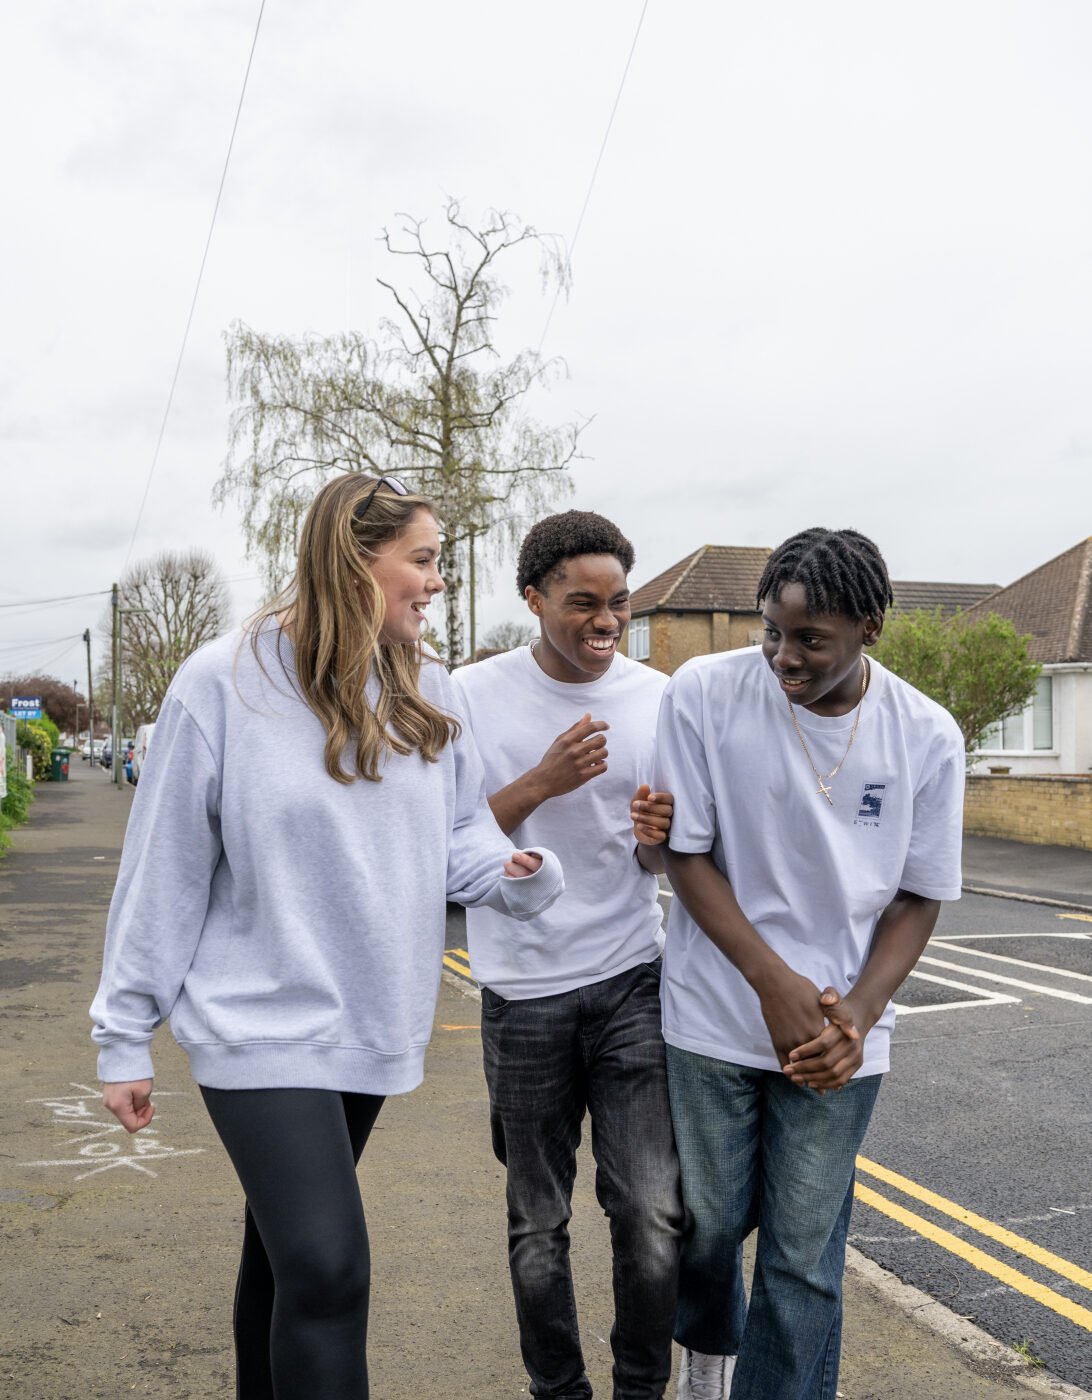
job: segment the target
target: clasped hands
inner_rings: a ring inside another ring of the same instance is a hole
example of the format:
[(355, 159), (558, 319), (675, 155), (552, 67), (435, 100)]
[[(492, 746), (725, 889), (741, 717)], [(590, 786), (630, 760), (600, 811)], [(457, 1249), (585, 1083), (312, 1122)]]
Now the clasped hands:
[(759, 991), (760, 1003), (773, 1044), (784, 1073), (795, 1085), (822, 1093), (840, 1088), (850, 1080), (863, 1063), (865, 1036), (870, 1026), (862, 1027), (862, 1017), (848, 995), (842, 996), (833, 986), (821, 991), (808, 979), (785, 968), (770, 987)]

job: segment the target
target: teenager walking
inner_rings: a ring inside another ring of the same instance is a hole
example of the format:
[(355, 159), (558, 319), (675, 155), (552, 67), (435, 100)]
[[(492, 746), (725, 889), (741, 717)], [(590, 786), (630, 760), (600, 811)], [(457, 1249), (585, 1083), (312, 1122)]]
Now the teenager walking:
[(155, 1029), (168, 1016), (246, 1194), (244, 1242), (235, 1309), (238, 1395), (244, 1400), (367, 1400), (365, 1347), (370, 1273), (367, 1234), (355, 1168), (386, 1094), (410, 1091), (420, 1082), (440, 978), (446, 897), (524, 919), (542, 911), (562, 888), (556, 857), (512, 852), (486, 805), (481, 766), (472, 740), (452, 717), (457, 705), (445, 668), (420, 649), (424, 610), (441, 589), (437, 525), (428, 502), (395, 478), (337, 477), (318, 492), (303, 526), (295, 582), (246, 631), (206, 645), (182, 666), (168, 692), (133, 807), (108, 924), (102, 980), (92, 1008), (104, 1102), (130, 1132), (146, 1126), (153, 1116), (150, 1044)]
[(508, 1244), (521, 1349), (532, 1396), (584, 1400), (592, 1394), (581, 1349), (569, 1257), (571, 1198), (583, 1118), (590, 1112), (597, 1196), (610, 1221), (616, 1318), (611, 1333), (615, 1400), (659, 1400), (670, 1375), (681, 1213), (677, 1163), (670, 1123), (659, 999), (660, 914), (656, 873), (671, 809), (669, 796), (649, 793), (656, 717), (665, 678), (616, 650), (630, 614), (627, 575), (634, 562), (633, 548), (613, 523), (591, 512), (571, 511), (540, 520), (522, 542), (517, 586), (539, 624), (540, 637), (528, 646), (457, 670), (454, 677), (483, 756), (490, 803), (502, 829), (520, 844), (548, 843), (565, 865), (566, 890), (557, 903), (520, 927), (518, 937), (488, 908), (468, 911), (470, 965), (482, 988), (482, 1038), (495, 1153), (507, 1170)]
[[(664, 1016), (672, 1107), (688, 1220), (681, 1270), (676, 1337), (683, 1347), (679, 1400), (835, 1400), (839, 1362), (843, 1271), (855, 1162), (889, 1058), (893, 995), (926, 946), (943, 901), (959, 898), (964, 751), (960, 733), (948, 713), (865, 655), (880, 634), (892, 590), (877, 546), (856, 531), (812, 529), (793, 536), (771, 554), (758, 589), (765, 636), (761, 646), (692, 660), (674, 674), (666, 690), (658, 728), (658, 783), (676, 794), (667, 865), (675, 895), (665, 949)], [(739, 1270), (742, 1241), (758, 1226), (757, 1258), (748, 1307)]]

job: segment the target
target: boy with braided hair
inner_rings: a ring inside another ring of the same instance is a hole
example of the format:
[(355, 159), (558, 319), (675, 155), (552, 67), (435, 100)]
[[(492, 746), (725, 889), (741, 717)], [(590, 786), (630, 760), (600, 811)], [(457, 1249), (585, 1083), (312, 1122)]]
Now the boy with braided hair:
[[(853, 530), (809, 529), (772, 552), (757, 591), (765, 632), (761, 647), (697, 658), (676, 672), (667, 686), (658, 724), (656, 785), (676, 795), (666, 863), (675, 894), (664, 957), (663, 996), (671, 1103), (687, 1212), (675, 1337), (684, 1349), (679, 1385), (681, 1400), (834, 1400), (837, 1389), (845, 1244), (853, 1195), (854, 1164), (889, 1058), (894, 993), (923, 953), (943, 901), (959, 898), (964, 750), (958, 727), (944, 710), (864, 654), (879, 636), (892, 593), (884, 561), (872, 541)], [(759, 1228), (754, 1278), (748, 1306), (739, 1268), (743, 1239)]]

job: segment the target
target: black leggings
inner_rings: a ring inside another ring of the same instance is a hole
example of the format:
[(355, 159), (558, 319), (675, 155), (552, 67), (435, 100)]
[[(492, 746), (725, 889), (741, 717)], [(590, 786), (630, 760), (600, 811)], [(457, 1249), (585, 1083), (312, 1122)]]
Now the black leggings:
[(383, 1103), (383, 1097), (312, 1089), (223, 1090), (200, 1088), (215, 1127), (233, 1163), (246, 1196), (244, 1239), (234, 1310), (238, 1400), (368, 1400), (366, 1342), (370, 1277), (370, 1257), (364, 1212), (355, 1169)]

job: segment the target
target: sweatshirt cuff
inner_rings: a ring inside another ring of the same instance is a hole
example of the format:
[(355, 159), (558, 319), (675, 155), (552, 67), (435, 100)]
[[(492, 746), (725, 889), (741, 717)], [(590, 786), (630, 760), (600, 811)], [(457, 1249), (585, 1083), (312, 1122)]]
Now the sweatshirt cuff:
[(122, 1083), (154, 1078), (154, 1074), (149, 1041), (117, 1041), (102, 1047), (98, 1056), (97, 1071), (99, 1080), (104, 1083)]
[(501, 885), (505, 904), (508, 914), (518, 920), (530, 919), (549, 908), (563, 892), (565, 887), (561, 864), (557, 856), (547, 848), (526, 848), (529, 853), (540, 855), (542, 862), (540, 868), (533, 874), (515, 877), (503, 875)]

